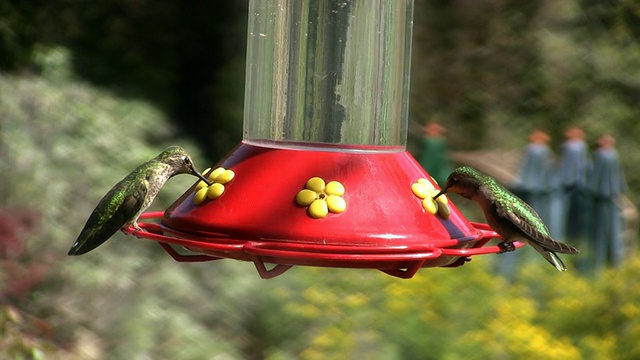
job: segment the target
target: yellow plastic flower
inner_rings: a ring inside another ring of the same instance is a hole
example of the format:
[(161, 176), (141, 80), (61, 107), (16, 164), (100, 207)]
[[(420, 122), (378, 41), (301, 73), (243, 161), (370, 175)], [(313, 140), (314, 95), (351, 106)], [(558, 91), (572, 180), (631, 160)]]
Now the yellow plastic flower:
[(440, 192), (434, 187), (433, 183), (424, 178), (420, 178), (417, 182), (412, 184), (411, 189), (414, 195), (421, 199), (423, 208), (429, 213), (435, 215), (436, 213), (446, 220), (450, 215), (450, 210), (448, 204), (448, 199), (445, 194), (440, 196), (435, 200), (432, 198)]
[(231, 170), (229, 170), (219, 167), (214, 170), (206, 169), (203, 174), (208, 174), (208, 180), (211, 185), (207, 185), (204, 181), (199, 181), (196, 186), (193, 198), (193, 203), (196, 205), (201, 205), (205, 200), (209, 199), (214, 200), (221, 196), (225, 190), (225, 184), (229, 183), (235, 176), (235, 173)]
[(324, 218), (329, 212), (337, 214), (343, 212), (346, 208), (346, 203), (342, 196), (346, 192), (344, 187), (339, 181), (333, 181), (326, 183), (321, 177), (313, 177), (308, 180), (305, 185), (305, 189), (301, 190), (296, 196), (296, 203), (301, 206), (308, 207), (307, 212), (312, 218)]

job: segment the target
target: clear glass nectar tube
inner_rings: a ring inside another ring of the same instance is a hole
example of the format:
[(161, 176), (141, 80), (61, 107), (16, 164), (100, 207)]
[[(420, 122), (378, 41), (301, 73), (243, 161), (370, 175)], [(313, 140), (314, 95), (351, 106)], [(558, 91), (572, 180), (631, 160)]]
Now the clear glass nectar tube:
[(266, 143), (276, 146), (293, 146), (330, 147), (340, 149), (405, 150), (407, 129), (413, 7), (413, 0), (250, 0), (249, 11), (244, 120), (244, 141), (251, 143)]

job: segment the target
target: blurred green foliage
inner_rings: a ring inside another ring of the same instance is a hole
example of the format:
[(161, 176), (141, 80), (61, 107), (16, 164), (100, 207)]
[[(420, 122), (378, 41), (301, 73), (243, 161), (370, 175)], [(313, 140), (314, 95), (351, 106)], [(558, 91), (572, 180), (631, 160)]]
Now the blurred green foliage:
[(207, 157), (211, 160), (218, 159), (241, 139), (244, 80), (244, 65), (247, 1), (203, 1), (187, 4), (171, 0), (144, 1), (130, 0), (119, 1), (99, 0), (90, 2), (74, 0), (41, 1), (35, 0), (0, 0), (0, 70), (19, 72), (38, 72), (44, 70), (34, 58), (42, 49), (61, 46), (71, 50), (73, 71), (87, 81), (109, 89), (123, 96), (148, 100), (163, 112), (167, 113), (178, 129), (189, 134), (200, 146), (207, 149)]
[[(512, 284), (492, 273), (490, 260), (481, 257), (458, 269), (423, 269), (411, 280), (403, 281), (373, 273), (354, 273), (348, 270), (304, 269), (306, 277), (300, 277), (286, 288), (275, 287), (271, 292), (281, 305), (282, 316), (296, 316), (306, 321), (301, 341), (307, 347), (286, 357), (281, 353), (286, 350), (278, 347), (269, 358), (346, 359), (361, 357), (369, 359), (586, 359), (633, 359), (640, 355), (640, 346), (634, 340), (640, 330), (640, 288), (634, 278), (640, 268), (640, 259), (636, 258), (628, 262), (620, 270), (609, 270), (593, 278), (578, 275), (575, 271), (559, 274), (543, 262), (532, 262), (520, 267)], [(282, 322), (272, 315), (274, 329)]]
[(631, 130), (637, 136), (638, 126), (626, 127), (636, 123), (639, 72), (640, 50), (633, 27), (624, 17), (637, 11), (637, 5), (631, 1), (611, 2), (547, 1), (536, 0), (525, 3), (517, 1), (486, 2), (464, 1), (430, 1), (417, 3), (415, 52), (413, 81), (414, 98), (421, 95), (421, 101), (412, 101), (413, 116), (417, 119), (439, 118), (454, 131), (450, 134), (457, 148), (472, 149), (503, 146), (510, 147), (526, 141), (526, 135), (532, 128), (543, 128), (550, 132), (556, 144), (562, 141), (562, 132), (570, 125), (582, 125), (594, 138), (604, 131), (623, 137)]
[[(617, 138), (622, 165), (629, 183), (633, 201), (637, 203), (640, 187), (640, 173), (634, 170), (640, 158), (636, 140), (640, 137), (640, 43), (638, 35), (640, 6), (636, 1), (622, 1), (534, 0), (525, 2), (514, 0), (493, 2), (465, 0), (435, 1), (416, 1), (415, 29), (410, 111), (412, 122), (440, 121), (448, 130), (447, 135), (452, 150), (504, 149), (522, 148), (528, 143), (527, 136), (534, 128), (549, 132), (552, 147), (557, 150), (564, 139), (563, 133), (570, 126), (581, 126), (587, 135), (586, 140), (593, 150), (596, 139), (607, 132)], [(410, 149), (414, 147), (412, 141), (423, 135), (418, 129), (410, 139)]]
[[(36, 264), (46, 266), (42, 279), (21, 296), (2, 294), (21, 309), (55, 329), (50, 340), (63, 344), (71, 343), (88, 328), (91, 340), (74, 350), (80, 359), (92, 351), (98, 354), (109, 349), (109, 358), (129, 358), (132, 354), (154, 356), (155, 352), (169, 358), (200, 358), (203, 353), (233, 353), (238, 351), (227, 341), (194, 322), (223, 317), (227, 309), (224, 305), (216, 310), (210, 295), (238, 282), (222, 263), (213, 280), (202, 280), (209, 275), (210, 267), (158, 267), (154, 263), (168, 260), (163, 251), (152, 243), (139, 243), (140, 249), (131, 252), (131, 238), (118, 234), (93, 256), (80, 261), (72, 261), (65, 254), (97, 202), (111, 186), (139, 164), (158, 154), (168, 144), (179, 144), (190, 151), (197, 165), (202, 156), (193, 142), (179, 137), (176, 130), (158, 110), (140, 101), (123, 99), (79, 81), (61, 80), (59, 74), (68, 73), (68, 54), (62, 49), (54, 49), (52, 54), (41, 54), (46, 74), (52, 74), (52, 78), (0, 75), (0, 155), (0, 171), (4, 174), (0, 189), (1, 207), (26, 209), (38, 215), (38, 231), (27, 233), (14, 241), (26, 242), (26, 250), (2, 255), (6, 265), (0, 273), (3, 284), (27, 280), (25, 272)], [(152, 207), (158, 209), (165, 208), (195, 181), (191, 176), (179, 176), (168, 182)], [(225, 305), (227, 295), (218, 295), (215, 300)], [(172, 291), (178, 283), (181, 291)], [(208, 164), (201, 160), (200, 169)], [(155, 346), (159, 341), (166, 346)]]
[[(0, 0), (0, 197), (0, 250), (0, 358), (94, 359), (327, 359), (457, 359), (462, 358), (639, 359), (640, 315), (639, 258), (631, 255), (622, 267), (587, 276), (573, 271), (558, 273), (525, 247), (526, 257), (511, 283), (493, 271), (499, 256), (483, 256), (458, 269), (423, 269), (411, 281), (399, 280), (375, 271), (297, 268), (269, 281), (259, 279), (251, 264), (231, 261), (196, 264), (174, 263), (156, 244), (118, 234), (93, 253), (72, 260), (65, 255), (97, 201), (116, 181), (171, 143), (188, 148), (200, 169), (212, 165), (241, 138), (245, 2), (215, 1), (186, 5), (172, 1), (20, 1)], [(616, 135), (632, 193), (640, 190), (640, 174), (632, 170), (640, 159), (637, 149), (640, 47), (639, 5), (631, 1), (503, 1), (416, 1), (411, 119), (419, 123), (438, 118), (447, 126), (453, 149), (512, 148), (523, 146), (531, 128), (545, 128), (558, 145), (564, 128), (575, 123), (586, 129), (591, 141), (605, 131)], [(185, 175), (169, 180), (150, 210), (164, 209), (195, 180)]]

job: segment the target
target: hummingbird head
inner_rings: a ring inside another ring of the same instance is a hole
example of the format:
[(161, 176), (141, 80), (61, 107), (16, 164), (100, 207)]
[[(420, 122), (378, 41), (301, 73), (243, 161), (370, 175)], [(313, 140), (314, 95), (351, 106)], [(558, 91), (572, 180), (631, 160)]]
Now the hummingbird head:
[(170, 166), (172, 170), (172, 176), (175, 175), (185, 173), (191, 174), (199, 178), (208, 185), (210, 185), (209, 181), (195, 169), (195, 166), (188, 153), (182, 148), (178, 146), (171, 146), (166, 149), (155, 159)]
[(450, 174), (443, 189), (433, 198), (435, 199), (445, 193), (450, 192), (455, 193), (469, 199), (477, 192), (482, 184), (482, 180), (485, 176), (477, 170), (468, 166), (464, 166), (456, 169)]

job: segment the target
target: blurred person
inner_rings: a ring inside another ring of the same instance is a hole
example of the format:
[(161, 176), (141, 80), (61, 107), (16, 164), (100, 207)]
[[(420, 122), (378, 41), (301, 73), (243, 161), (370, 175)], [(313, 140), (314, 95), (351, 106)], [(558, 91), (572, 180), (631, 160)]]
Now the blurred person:
[(551, 179), (553, 155), (548, 145), (550, 138), (548, 134), (540, 130), (533, 130), (528, 138), (530, 143), (525, 147), (520, 167), (516, 175), (516, 179), (514, 185), (514, 191), (538, 213), (545, 223), (549, 223), (550, 219), (549, 212), (549, 194), (551, 190)]
[(448, 158), (448, 147), (445, 135), (446, 129), (437, 122), (429, 122), (424, 126), (423, 131), (424, 134), (422, 139), (420, 155), (418, 161), (423, 168), (440, 184), (443, 185), (452, 169), (451, 165)]
[[(552, 167), (553, 155), (548, 145), (550, 138), (546, 132), (539, 130), (533, 130), (528, 137), (529, 142), (524, 151), (520, 166), (517, 172), (513, 187), (513, 192), (531, 206), (548, 226), (552, 237), (558, 237), (557, 231), (558, 225), (552, 226), (553, 222), (558, 223), (557, 219), (553, 219), (551, 215), (551, 208), (550, 195), (553, 189), (552, 179), (553, 171)], [(509, 252), (500, 257), (500, 263), (498, 267), (499, 272), (506, 276), (511, 276), (514, 274), (519, 254), (518, 252)], [(555, 229), (556, 233), (551, 232), (551, 229)]]
[[(565, 141), (562, 146), (559, 166), (557, 170), (562, 193), (562, 235), (566, 242), (573, 244), (580, 244), (579, 248), (584, 248), (586, 253), (590, 253), (585, 239), (588, 231), (589, 223), (590, 204), (586, 197), (587, 191), (587, 179), (592, 167), (588, 152), (587, 146), (584, 140), (585, 136), (584, 131), (577, 127), (571, 127), (565, 131)], [(578, 260), (576, 266), (585, 271), (588, 263)]]
[(592, 174), (589, 178), (589, 191), (594, 203), (594, 213), (593, 251), (594, 265), (596, 269), (602, 269), (606, 265), (619, 266), (623, 259), (624, 246), (622, 234), (623, 222), (619, 200), (627, 190), (627, 184), (619, 162), (618, 154), (615, 148), (615, 138), (607, 134), (600, 137), (597, 141), (598, 148), (593, 155), (594, 160)]

